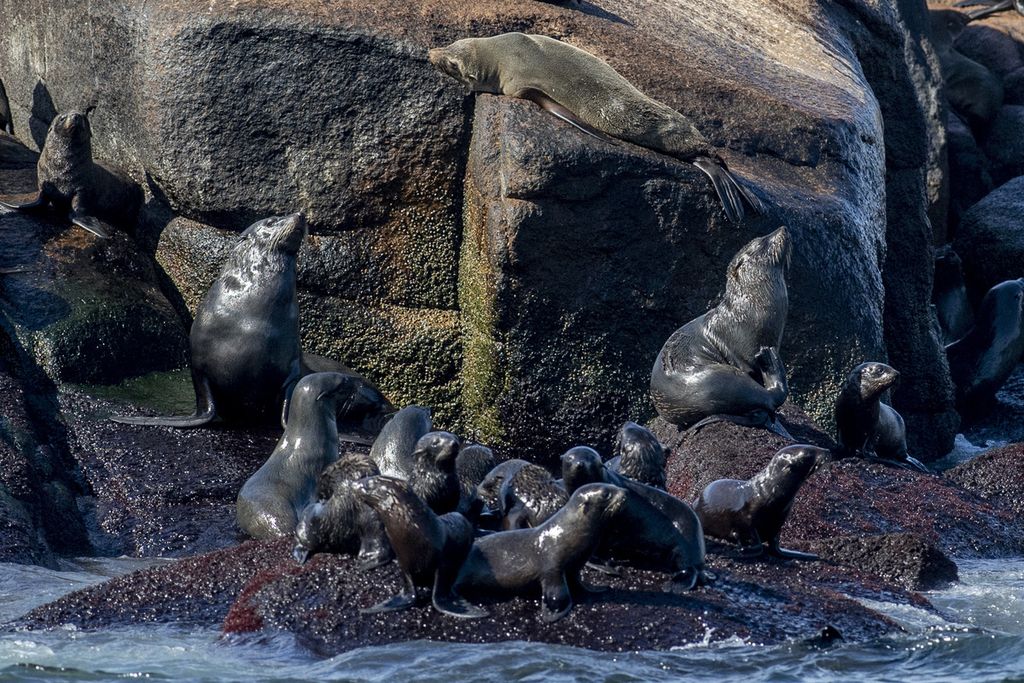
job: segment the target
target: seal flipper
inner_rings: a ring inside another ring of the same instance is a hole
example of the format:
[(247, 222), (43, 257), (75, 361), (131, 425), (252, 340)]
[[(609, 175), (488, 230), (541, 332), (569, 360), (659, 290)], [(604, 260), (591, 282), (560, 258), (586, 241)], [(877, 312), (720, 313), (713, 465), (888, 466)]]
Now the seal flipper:
[(103, 239), (109, 239), (113, 231), (113, 227), (97, 218), (83, 213), (79, 210), (73, 209), (68, 218), (71, 223), (85, 229), (90, 232)]
[(1, 200), (0, 201), (0, 206), (14, 210), (29, 210), (43, 207), (45, 203), (43, 192), (39, 192), (33, 200), (29, 202), (21, 204), (16, 204)]
[(438, 569), (435, 575), (435, 581), (432, 594), (432, 604), (437, 611), (455, 617), (467, 619), (474, 619), (489, 616), (489, 612), (472, 604), (453, 591), (454, 577), (451, 568), (447, 568), (442, 565)]
[(695, 433), (704, 427), (717, 422), (729, 422), (742, 426), (756, 428), (763, 428), (791, 441), (796, 441), (776, 417), (757, 413), (748, 415), (734, 415), (722, 414), (712, 415), (701, 420), (685, 430), (687, 435)]
[(1012, 8), (1013, 4), (1012, 0), (1003, 0), (1000, 2), (974, 2), (970, 5), (989, 5), (982, 9), (968, 12), (968, 16), (971, 21), (989, 16), (989, 15), (1004, 11)]
[(564, 574), (560, 572), (555, 576), (547, 576), (541, 577), (541, 587), (542, 591), (541, 604), (541, 617), (544, 622), (551, 623), (557, 621), (569, 613), (573, 606), (572, 596)]
[(403, 571), (403, 579), (404, 583), (402, 591), (399, 594), (368, 608), (361, 609), (360, 612), (364, 614), (370, 614), (405, 610), (415, 606), (417, 599), (415, 586), (411, 577)]
[(572, 111), (558, 103), (541, 90), (534, 88), (525, 88), (515, 94), (515, 97), (531, 101), (558, 118), (570, 124), (586, 134), (608, 142), (615, 143), (615, 140), (603, 132), (580, 120)]
[(818, 555), (781, 548), (779, 544), (779, 539), (777, 538), (772, 540), (768, 547), (768, 553), (779, 558), (811, 561), (820, 559)]
[(214, 402), (207, 378), (198, 376), (193, 370), (193, 382), (196, 392), (196, 400), (197, 406), (196, 413), (191, 416), (165, 417), (115, 416), (110, 416), (112, 421), (125, 424), (148, 426), (167, 426), (177, 428), (191, 428), (204, 426), (216, 418), (216, 411)]
[(730, 221), (738, 223), (745, 217), (744, 201), (757, 213), (764, 213), (765, 209), (763, 202), (750, 190), (741, 184), (721, 161), (707, 157), (698, 157), (689, 162), (708, 176)]

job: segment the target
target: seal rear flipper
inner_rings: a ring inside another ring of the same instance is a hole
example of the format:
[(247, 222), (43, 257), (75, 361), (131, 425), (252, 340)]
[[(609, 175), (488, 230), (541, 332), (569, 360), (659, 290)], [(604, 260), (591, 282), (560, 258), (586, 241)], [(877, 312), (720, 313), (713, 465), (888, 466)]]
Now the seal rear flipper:
[(482, 618), (491, 615), (488, 611), (474, 605), (454, 592), (452, 586), (453, 582), (450, 571), (445, 571), (443, 567), (439, 567), (435, 575), (435, 582), (432, 595), (432, 604), (438, 612), (459, 618), (470, 619)]
[(416, 597), (415, 593), (411, 594), (405, 593), (400, 594), (368, 608), (361, 609), (359, 613), (370, 614), (398, 611), (403, 611), (416, 605)]
[(590, 584), (582, 579), (577, 571), (574, 575), (567, 575), (566, 580), (571, 593), (580, 596), (594, 595), (603, 593), (610, 590), (609, 586)]
[(765, 429), (791, 441), (795, 440), (776, 417), (761, 413), (750, 415), (734, 415), (722, 414), (712, 415), (701, 420), (687, 429), (685, 434), (695, 433), (704, 427), (717, 422), (729, 422), (741, 426)]
[(666, 583), (664, 587), (665, 592), (677, 594), (684, 594), (696, 588), (699, 584), (700, 575), (696, 568), (690, 568), (673, 574), (669, 582)]
[(1002, 0), (1001, 2), (991, 3), (982, 3), (976, 2), (972, 5), (979, 5), (984, 4), (989, 6), (968, 13), (968, 17), (972, 21), (986, 17), (996, 13), (1011, 9), (1012, 5), (1012, 0)]
[(541, 600), (541, 619), (549, 624), (557, 621), (568, 614), (573, 606), (572, 595), (564, 575), (560, 573), (557, 577), (541, 578), (542, 595)]
[(690, 162), (696, 167), (706, 174), (710, 179), (729, 221), (736, 223), (741, 222), (745, 215), (742, 203), (742, 194), (738, 184), (725, 167), (715, 160), (707, 157), (699, 157)]
[(39, 192), (32, 201), (24, 203), (16, 204), (0, 199), (0, 206), (14, 210), (29, 210), (43, 207), (46, 203), (41, 192)]
[(197, 412), (190, 416), (151, 417), (131, 416), (110, 416), (111, 421), (126, 424), (148, 426), (165, 426), (177, 428), (192, 428), (204, 426), (216, 418), (216, 410), (208, 380), (204, 377), (200, 377), (193, 371), (193, 383), (196, 393)]
[(622, 572), (619, 568), (614, 566), (607, 561), (594, 558), (586, 564), (586, 567), (607, 575), (611, 576), (622, 577)]
[(933, 471), (917, 459), (907, 455), (905, 457), (906, 461), (912, 468), (917, 470), (923, 473), (933, 474)]
[(109, 239), (114, 229), (107, 223), (93, 216), (90, 216), (74, 210), (68, 217), (73, 224), (83, 228), (101, 238), (105, 239)]
[(586, 134), (614, 144), (615, 140), (603, 132), (580, 120), (575, 113), (558, 103), (541, 90), (534, 88), (525, 88), (515, 94), (515, 97), (531, 101), (558, 118), (570, 124)]
[(815, 554), (780, 548), (778, 539), (776, 539), (768, 546), (768, 554), (785, 559), (804, 560), (809, 561), (820, 560), (819, 556)]

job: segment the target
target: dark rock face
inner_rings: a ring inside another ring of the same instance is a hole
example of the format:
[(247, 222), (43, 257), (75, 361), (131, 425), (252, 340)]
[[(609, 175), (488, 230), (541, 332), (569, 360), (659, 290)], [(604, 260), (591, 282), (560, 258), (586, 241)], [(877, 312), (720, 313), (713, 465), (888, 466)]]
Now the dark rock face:
[(963, 263), (965, 278), (969, 290), (979, 298), (993, 286), (1006, 280), (1020, 278), (1024, 273), (1024, 223), (1020, 220), (1024, 212), (1024, 175), (1004, 184), (993, 191), (967, 211), (961, 223), (954, 246)]
[(956, 226), (960, 225), (964, 213), (972, 206), (987, 195), (994, 186), (989, 170), (991, 164), (979, 147), (971, 132), (964, 122), (953, 113), (949, 111), (947, 132), (949, 156), (949, 174), (951, 186), (956, 187), (958, 191), (951, 195), (949, 206), (949, 225), (953, 228), (951, 238), (956, 236)]
[(946, 472), (944, 476), (965, 489), (973, 492), (995, 506), (1011, 510), (1019, 515), (1024, 514), (1024, 445), (1019, 443), (989, 451)]
[(1005, 105), (1000, 110), (984, 143), (984, 149), (992, 163), (992, 174), (994, 182), (999, 185), (1012, 178), (1024, 175), (1024, 137), (1021, 133), (1024, 128), (1024, 105)]
[(957, 565), (940, 550), (915, 534), (896, 533), (866, 536), (844, 536), (816, 541), (809, 544), (809, 548), (824, 560), (855, 568), (877, 576), (909, 590), (933, 590), (945, 587), (958, 580)]

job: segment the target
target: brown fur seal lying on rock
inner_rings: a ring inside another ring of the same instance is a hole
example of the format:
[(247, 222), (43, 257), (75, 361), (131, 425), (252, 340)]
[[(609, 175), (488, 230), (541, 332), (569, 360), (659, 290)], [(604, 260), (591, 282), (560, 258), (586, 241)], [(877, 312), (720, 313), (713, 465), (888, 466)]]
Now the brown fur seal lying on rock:
[(507, 33), (491, 37), (462, 39), (446, 47), (431, 49), (428, 58), (434, 66), (475, 92), (490, 93), (528, 99), (586, 133), (605, 139), (609, 136), (636, 144), (693, 164), (710, 178), (729, 219), (738, 223), (744, 216), (744, 201), (758, 212), (763, 212), (763, 204), (754, 193), (736, 180), (708, 141), (684, 115), (641, 92), (603, 60), (590, 53), (548, 36)]
[(51, 123), (37, 166), (38, 194), (27, 203), (16, 204), (0, 201), (1, 206), (19, 210), (31, 210), (52, 205), (60, 211), (67, 211), (71, 222), (103, 238), (111, 237), (114, 225), (134, 229), (143, 200), (142, 189), (120, 170), (93, 160), (91, 143), (92, 133), (87, 113), (73, 111), (58, 115)]
[(752, 426), (765, 426), (789, 437), (775, 418), (788, 393), (785, 369), (778, 354), (788, 311), (786, 276), (790, 260), (791, 242), (787, 228), (780, 228), (769, 235), (754, 239), (736, 254), (729, 265), (724, 298), (716, 307), (689, 322), (671, 335), (656, 358), (651, 375), (651, 395), (658, 414), (668, 422), (685, 427), (696, 428), (712, 420), (725, 419)]
[(765, 552), (782, 558), (811, 560), (818, 559), (816, 555), (779, 548), (779, 537), (799, 489), (807, 478), (830, 456), (827, 450), (807, 445), (795, 445), (783, 448), (775, 454), (767, 467), (748, 481), (725, 479), (714, 481), (706, 487), (696, 501), (694, 508), (707, 535), (740, 544), (746, 555), (757, 556)]
[(898, 382), (899, 372), (884, 363), (871, 362), (858, 365), (846, 379), (835, 405), (835, 415), (838, 431), (838, 439), (843, 455), (853, 455), (930, 473), (928, 468), (907, 453), (906, 431), (903, 419), (892, 407), (881, 402), (882, 394)]

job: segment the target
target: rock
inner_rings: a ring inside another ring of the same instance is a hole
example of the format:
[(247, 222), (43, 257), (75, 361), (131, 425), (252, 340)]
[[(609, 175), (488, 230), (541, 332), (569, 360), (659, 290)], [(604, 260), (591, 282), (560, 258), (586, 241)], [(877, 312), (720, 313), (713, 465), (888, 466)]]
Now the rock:
[[(727, 3), (703, 20), (689, 8), (616, 0), (597, 13), (542, 4), (481, 0), (470, 8), (454, 0), (311, 3), (214, 3), (174, 0), (104, 4), (72, 0), (44, 13), (27, 0), (0, 0), (18, 51), (0, 56), (18, 130), (31, 129), (37, 143), (50, 115), (94, 95), (97, 155), (127, 168), (178, 216), (236, 232), (258, 216), (302, 209), (321, 245), (299, 287), (308, 315), (303, 338), (309, 349), (347, 359), (399, 402), (433, 403), (444, 426), (543, 459), (583, 440), (606, 450), (620, 422), (652, 414), (645, 390), (650, 364), (668, 333), (705, 309), (736, 246), (784, 222), (793, 231), (800, 252), (794, 259), (791, 320), (782, 352), (792, 372), (793, 399), (821, 418), (831, 411), (831, 396), (849, 368), (866, 358), (888, 357), (915, 389), (896, 396), (897, 406), (922, 439), (917, 452), (946, 452), (952, 437), (952, 395), (942, 378), (940, 346), (929, 336), (930, 257), (917, 247), (931, 239), (926, 212), (941, 204), (941, 177), (920, 170), (942, 156), (937, 73), (928, 45), (922, 45), (924, 7), (906, 0), (793, 8), (787, 3)], [(483, 97), (467, 101), (454, 82), (432, 71), (425, 49), (463, 37), (513, 29), (556, 35), (602, 55), (645, 91), (692, 117), (740, 175), (749, 178), (773, 207), (769, 217), (726, 227), (706, 181), (694, 170), (624, 145), (610, 146), (581, 137), (528, 104)], [(177, 286), (189, 290), (189, 271), (209, 272), (214, 246), (203, 258), (188, 249), (205, 244), (206, 229), (180, 221), (177, 239), (160, 240), (160, 260)], [(845, 293), (838, 302), (819, 286), (822, 276)], [(91, 31), (76, 30), (87, 15)]]
[(1008, 105), (1024, 105), (1024, 67), (1021, 67), (1008, 74), (1004, 79), (1004, 102)]
[(879, 576), (892, 583), (910, 590), (934, 590), (946, 587), (958, 580), (958, 570), (956, 564), (934, 545), (911, 533), (893, 533), (880, 535), (844, 536), (814, 541), (807, 547), (823, 559)]
[(972, 297), (979, 299), (993, 286), (1008, 279), (1016, 279), (1024, 275), (1024, 224), (1020, 219), (1024, 212), (1024, 175), (1008, 182), (994, 190), (965, 213), (953, 247), (962, 259), (968, 290)]
[(974, 493), (996, 506), (1008, 508), (1019, 515), (1024, 513), (1024, 444), (1017, 443), (1007, 446), (991, 450), (946, 472), (944, 476), (961, 487)]
[(1004, 105), (993, 122), (991, 130), (984, 143), (984, 149), (992, 164), (991, 169), (993, 180), (998, 186), (1009, 179), (1024, 175), (1024, 137), (1021, 133), (1024, 128), (1024, 105)]
[(992, 190), (993, 184), (989, 171), (990, 163), (979, 147), (968, 127), (951, 111), (948, 116), (948, 157), (950, 184), (957, 190), (951, 194), (949, 206), (949, 234), (955, 238), (964, 213)]

